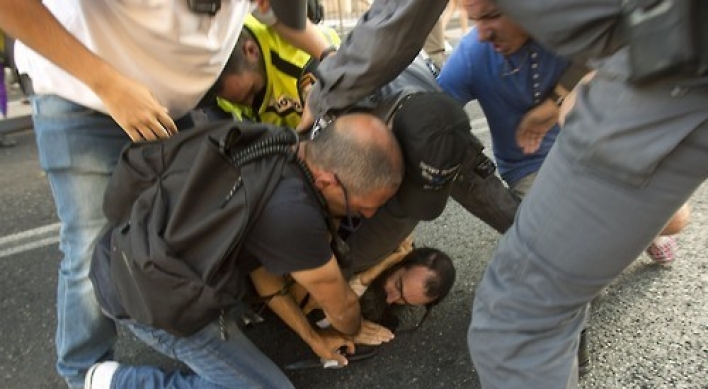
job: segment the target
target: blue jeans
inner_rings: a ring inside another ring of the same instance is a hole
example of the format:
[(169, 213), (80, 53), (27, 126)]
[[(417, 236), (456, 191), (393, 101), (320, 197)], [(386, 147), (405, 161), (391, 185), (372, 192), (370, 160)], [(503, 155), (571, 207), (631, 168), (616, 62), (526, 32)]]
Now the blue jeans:
[(112, 357), (112, 351), (116, 338), (116, 332), (113, 320), (103, 317), (88, 276), (94, 243), (106, 223), (102, 210), (103, 194), (121, 151), (130, 141), (123, 131), (110, 117), (54, 95), (37, 95), (32, 97), (34, 130), (36, 135), (40, 164), (47, 174), (61, 225), (59, 247), (63, 254), (59, 269), (57, 297), (57, 326), (56, 339), (58, 372), (72, 388), (83, 388), (85, 372), (92, 364)]
[(293, 389), (293, 386), (283, 372), (244, 335), (233, 320), (226, 320), (225, 326), (228, 340), (222, 340), (222, 330), (217, 320), (190, 337), (179, 337), (158, 329), (123, 319), (120, 323), (128, 328), (140, 339), (151, 347), (167, 356), (184, 363), (192, 370), (191, 372), (173, 371), (167, 372), (153, 366), (120, 366), (113, 377), (111, 388), (116, 389), (124, 388), (129, 389), (137, 388), (146, 389), (169, 388), (173, 389), (196, 388), (222, 389), (231, 388), (266, 389)]
[(111, 320), (103, 316), (94, 294), (93, 287), (88, 277), (94, 242), (106, 223), (102, 210), (103, 193), (122, 148), (129, 142), (129, 138), (110, 117), (53, 95), (32, 96), (34, 127), (37, 141), (40, 164), (47, 174), (61, 225), (59, 247), (63, 254), (59, 268), (57, 298), (57, 330), (56, 335), (57, 359), (57, 370), (72, 388), (82, 388), (85, 372), (94, 362), (110, 358), (116, 338), (115, 325)]

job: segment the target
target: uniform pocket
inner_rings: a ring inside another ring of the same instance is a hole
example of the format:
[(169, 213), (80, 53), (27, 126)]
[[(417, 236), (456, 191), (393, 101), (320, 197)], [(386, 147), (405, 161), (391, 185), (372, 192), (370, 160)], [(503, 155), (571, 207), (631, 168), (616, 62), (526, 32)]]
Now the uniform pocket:
[(633, 187), (640, 187), (645, 185), (661, 162), (696, 126), (689, 113), (694, 109), (687, 99), (671, 97), (669, 88), (634, 88), (622, 81), (599, 75), (585, 85), (580, 85), (577, 90), (577, 102), (568, 115), (564, 126), (557, 140), (564, 153), (583, 162), (583, 165), (605, 177), (617, 180)]

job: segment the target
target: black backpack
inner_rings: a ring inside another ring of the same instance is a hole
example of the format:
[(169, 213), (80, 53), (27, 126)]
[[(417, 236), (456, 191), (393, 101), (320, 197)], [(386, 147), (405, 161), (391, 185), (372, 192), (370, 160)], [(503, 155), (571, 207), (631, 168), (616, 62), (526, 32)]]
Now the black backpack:
[(110, 312), (117, 317), (129, 317), (139, 322), (183, 336), (193, 334), (237, 303), (243, 293), (243, 276), (237, 269), (235, 260), (241, 249), (246, 234), (259, 215), (282, 176), (292, 169), (294, 175), (304, 173), (309, 183), (313, 183), (308, 168), (296, 157), (294, 147), (299, 137), (292, 130), (268, 125), (228, 121), (212, 124), (179, 133), (166, 141), (130, 144), (123, 152), (107, 188), (104, 200), (104, 210), (111, 227), (97, 247), (94, 262), (103, 252), (104, 260), (110, 261), (110, 277), (124, 312)]

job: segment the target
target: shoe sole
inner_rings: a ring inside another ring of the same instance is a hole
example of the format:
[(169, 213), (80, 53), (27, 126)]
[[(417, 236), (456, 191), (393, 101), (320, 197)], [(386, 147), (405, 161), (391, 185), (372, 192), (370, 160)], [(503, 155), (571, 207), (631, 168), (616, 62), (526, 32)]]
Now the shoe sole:
[(87, 371), (85, 379), (84, 389), (91, 389), (93, 385), (93, 376), (95, 372), (96, 368), (95, 364)]

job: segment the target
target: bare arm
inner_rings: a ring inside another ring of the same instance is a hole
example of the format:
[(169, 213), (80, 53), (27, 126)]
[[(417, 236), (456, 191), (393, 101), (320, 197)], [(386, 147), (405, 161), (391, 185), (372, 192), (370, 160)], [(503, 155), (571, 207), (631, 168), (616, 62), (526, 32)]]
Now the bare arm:
[[(282, 37), (297, 48), (303, 50), (311, 56), (319, 59), (321, 55), (330, 45), (327, 40), (309, 19), (305, 18), (305, 25), (303, 29), (298, 29), (290, 27), (278, 20), (278, 16), (271, 7), (269, 0), (256, 0), (257, 5), (257, 9), (253, 14), (260, 22), (271, 27)], [(293, 11), (306, 6), (306, 1), (298, 0), (291, 0), (291, 7), (295, 7)], [(282, 8), (280, 12), (286, 12)]]
[[(287, 301), (285, 309), (275, 302), (275, 298), (268, 304), (271, 309), (309, 345), (317, 355), (324, 359), (336, 359), (341, 357), (340, 366), (345, 358), (334, 351), (343, 346), (347, 347), (349, 354), (353, 351), (353, 344), (379, 345), (394, 338), (393, 333), (387, 328), (375, 323), (363, 319), (359, 333), (352, 337), (345, 336), (332, 329), (314, 329), (309, 332), (310, 325), (303, 314), (309, 312), (313, 309), (319, 307), (314, 299), (309, 299), (308, 305), (299, 312), (294, 311), (299, 307), (299, 300), (308, 293), (301, 285), (294, 283), (290, 289), (288, 298), (283, 297)], [(256, 286), (262, 296), (272, 295), (276, 291), (275, 287), (262, 290)], [(263, 276), (252, 273), (251, 277), (255, 285), (258, 281), (255, 277), (261, 278)], [(283, 284), (282, 277), (278, 277), (278, 286)], [(303, 332), (295, 327), (305, 328)], [(314, 336), (310, 337), (313, 331)]]
[(250, 274), (251, 280), (260, 296), (273, 296), (267, 303), (270, 309), (306, 342), (319, 357), (326, 360), (337, 360), (340, 366), (347, 365), (347, 359), (336, 351), (341, 347), (346, 346), (350, 352), (354, 352), (354, 345), (352, 341), (334, 331), (318, 331), (312, 328), (300, 307), (290, 294), (278, 294), (285, 285), (284, 277), (275, 275), (261, 267)]
[(565, 119), (567, 115), (574, 107), (578, 92), (577, 87), (589, 83), (596, 74), (596, 70), (592, 70), (594, 71), (589, 72), (586, 76), (582, 78), (578, 84), (568, 95), (564, 100), (560, 108), (558, 121), (561, 126), (563, 126)]
[(88, 86), (103, 102), (113, 118), (133, 140), (151, 140), (168, 136), (176, 132), (176, 128), (167, 111), (143, 85), (125, 76), (90, 51), (63, 27), (39, 0), (0, 0), (0, 27), (9, 35), (22, 42)]
[(314, 24), (307, 20), (305, 30), (296, 30), (288, 27), (282, 23), (278, 22), (272, 26), (275, 31), (294, 46), (304, 51), (314, 58), (319, 59), (324, 51), (330, 47), (330, 44), (327, 40)]
[(362, 285), (367, 287), (380, 275), (386, 270), (402, 260), (407, 255), (413, 250), (413, 241), (411, 235), (401, 242), (399, 246), (395, 251), (378, 263), (358, 274), (358, 276)]
[(532, 154), (538, 150), (546, 134), (549, 130), (553, 128), (558, 121), (559, 108), (555, 101), (550, 99), (545, 100), (527, 112), (520, 121), (515, 134), (517, 143), (525, 154)]
[(559, 122), (560, 105), (569, 93), (575, 86), (590, 70), (582, 64), (575, 63), (571, 63), (561, 76), (554, 88), (553, 93), (554, 97), (549, 97), (540, 104), (527, 112), (521, 120), (517, 128), (516, 135), (516, 139), (517, 143), (522, 149), (525, 154), (530, 154), (536, 152), (539, 148), (546, 133)]
[(338, 266), (336, 258), (332, 257), (325, 265), (315, 269), (293, 272), (292, 277), (307, 290), (314, 299), (319, 303), (333, 327), (346, 335), (354, 335), (358, 333), (361, 325), (361, 318), (358, 297), (351, 289), (345, 280)]

